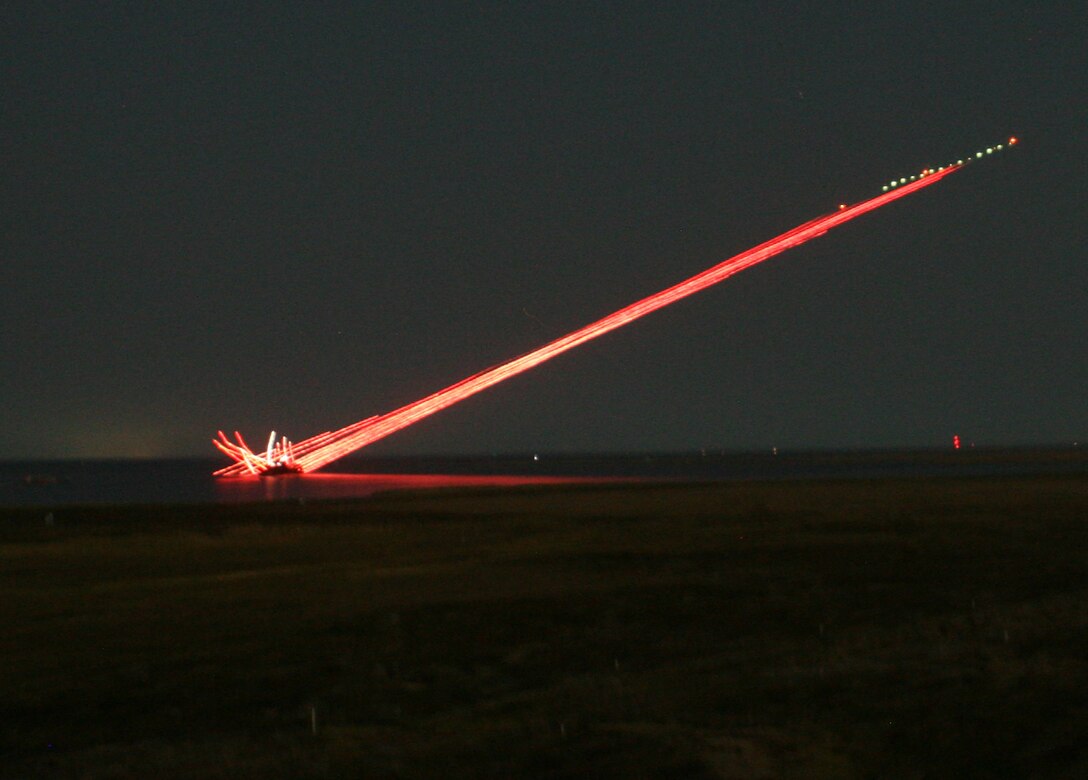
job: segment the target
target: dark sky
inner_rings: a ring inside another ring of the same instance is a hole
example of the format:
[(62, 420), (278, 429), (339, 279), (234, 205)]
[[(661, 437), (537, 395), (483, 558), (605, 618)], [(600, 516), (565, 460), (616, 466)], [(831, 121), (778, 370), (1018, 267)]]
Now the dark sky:
[(878, 193), (882, 183), (1018, 135), (1020, 146), (449, 409), (370, 448), (376, 454), (946, 446), (954, 432), (980, 445), (1088, 441), (1088, 165), (1088, 13), (1080, 3), (984, 3), (209, 3), (18, 3), (0, 11), (0, 206), (0, 458), (207, 455), (216, 428), (239, 429), (260, 442), (272, 427), (297, 439), (391, 409), (558, 336), (820, 214)]

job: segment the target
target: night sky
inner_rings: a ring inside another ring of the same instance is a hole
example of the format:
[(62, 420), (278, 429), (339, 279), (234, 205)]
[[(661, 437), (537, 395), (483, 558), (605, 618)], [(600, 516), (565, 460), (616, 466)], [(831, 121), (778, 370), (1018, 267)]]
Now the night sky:
[(0, 258), (0, 458), (215, 455), (209, 440), (220, 427), (261, 442), (271, 428), (298, 439), (387, 411), (556, 337), (820, 214), (876, 194), (884, 182), (1018, 136), (1021, 145), (486, 392), (370, 447), (375, 455), (950, 446), (953, 433), (979, 445), (1062, 444), (1088, 440), (1088, 52), (1088, 13), (1081, 3), (683, 3), (19, 3), (0, 10), (2, 204)]

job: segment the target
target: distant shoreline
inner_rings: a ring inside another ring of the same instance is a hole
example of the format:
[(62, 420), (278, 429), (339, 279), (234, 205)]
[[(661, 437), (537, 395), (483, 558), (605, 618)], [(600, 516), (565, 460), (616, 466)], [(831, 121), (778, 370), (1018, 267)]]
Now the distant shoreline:
[(205, 504), (352, 499), (394, 490), (419, 490), (490, 485), (498, 488), (559, 482), (691, 481), (698, 482), (771, 481), (806, 479), (873, 479), (899, 477), (975, 476), (1010, 477), (1049, 474), (1088, 474), (1088, 448), (1022, 448), (949, 450), (882, 450), (817, 452), (741, 453), (704, 451), (668, 454), (602, 455), (543, 454), (475, 457), (347, 458), (328, 470), (298, 477), (217, 479), (211, 475), (219, 462), (211, 459), (70, 461), (47, 461), (0, 464), (0, 506), (54, 507), (93, 504)]

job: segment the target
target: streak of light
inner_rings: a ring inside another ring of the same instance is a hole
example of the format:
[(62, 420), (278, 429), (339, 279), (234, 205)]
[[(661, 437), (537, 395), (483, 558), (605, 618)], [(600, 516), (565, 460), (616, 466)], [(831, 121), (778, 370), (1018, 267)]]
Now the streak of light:
[[(218, 476), (242, 476), (248, 474), (311, 472), (509, 378), (515, 376), (567, 351), (720, 282), (737, 273), (802, 244), (862, 215), (935, 183), (964, 166), (964, 162), (959, 161), (940, 168), (924, 168), (921, 175), (891, 181), (882, 194), (851, 206), (843, 204), (835, 211), (804, 223), (780, 235), (730, 258), (673, 286), (640, 300), (530, 352), (479, 372), (423, 398), (382, 415), (373, 416), (335, 431), (327, 431), (297, 443), (284, 439), (277, 443), (274, 432), (264, 453), (255, 454), (236, 431), (233, 443), (221, 430), (213, 444), (235, 462), (215, 472)], [(1014, 136), (1007, 141), (1010, 146), (1018, 142)]]

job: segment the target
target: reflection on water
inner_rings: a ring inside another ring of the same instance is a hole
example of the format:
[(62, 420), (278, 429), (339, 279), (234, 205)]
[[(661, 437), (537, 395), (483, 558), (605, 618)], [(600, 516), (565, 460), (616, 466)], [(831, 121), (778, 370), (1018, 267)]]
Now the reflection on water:
[(602, 481), (608, 480), (578, 477), (485, 475), (389, 474), (330, 474), (316, 473), (305, 475), (288, 475), (269, 478), (248, 477), (215, 480), (214, 487), (217, 501), (226, 503), (260, 501), (341, 499), (366, 497), (381, 492), (396, 490), (413, 490), (458, 487), (503, 487), (523, 485)]
[(0, 506), (56, 507), (83, 504), (185, 504), (361, 498), (385, 491), (614, 481), (636, 479), (704, 481), (738, 480), (972, 476), (988, 477), (1039, 474), (1088, 474), (1088, 447), (1041, 449), (944, 450), (774, 453), (736, 453), (705, 451), (675, 454), (501, 456), (445, 458), (347, 458), (336, 464), (337, 472), (267, 478), (215, 479), (211, 473), (223, 463), (217, 459), (0, 462)]
[(248, 477), (225, 479), (212, 477), (212, 471), (222, 463), (207, 460), (0, 462), (0, 506), (25, 506), (48, 507), (87, 504), (172, 504), (230, 503), (283, 500), (287, 501), (360, 498), (391, 490), (411, 490), (451, 487), (506, 486), (612, 480), (623, 475), (543, 472), (529, 468), (524, 461), (512, 460), (499, 462), (467, 460), (455, 463), (415, 463), (383, 464), (364, 473), (316, 473), (303, 476), (289, 475), (268, 478)]

